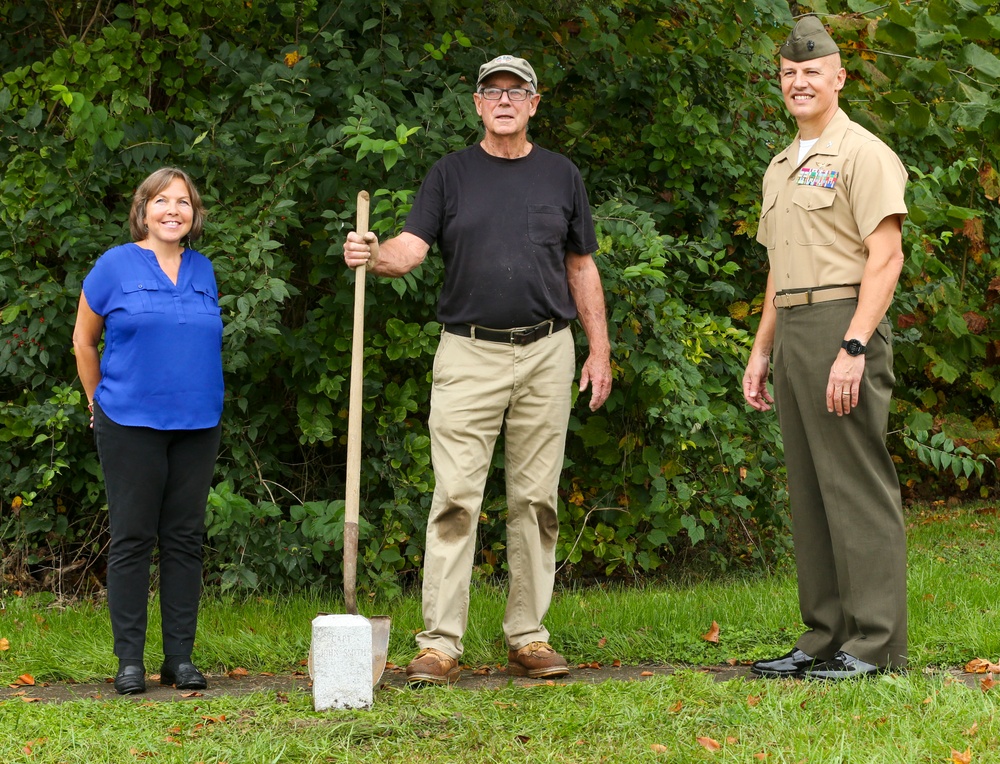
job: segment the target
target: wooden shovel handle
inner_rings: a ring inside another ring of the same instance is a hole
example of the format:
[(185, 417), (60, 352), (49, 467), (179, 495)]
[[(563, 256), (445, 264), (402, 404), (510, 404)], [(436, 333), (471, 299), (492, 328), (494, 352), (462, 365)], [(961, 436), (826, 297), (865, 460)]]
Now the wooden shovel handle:
[[(356, 593), (357, 562), (358, 552), (360, 489), (361, 443), (364, 341), (364, 317), (366, 269), (363, 265), (356, 268), (349, 403), (347, 468), (346, 481), (344, 543), (344, 582), (345, 608), (349, 614), (357, 614)], [(370, 200), (368, 191), (360, 191), (357, 200), (357, 217), (355, 231), (363, 237), (368, 231)]]

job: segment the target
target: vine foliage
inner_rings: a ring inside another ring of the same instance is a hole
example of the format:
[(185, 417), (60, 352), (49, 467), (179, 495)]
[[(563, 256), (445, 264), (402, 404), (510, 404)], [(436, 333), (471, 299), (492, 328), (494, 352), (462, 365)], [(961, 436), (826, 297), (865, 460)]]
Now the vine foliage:
[[(353, 279), (339, 255), (358, 189), (373, 193), (372, 228), (383, 237), (399, 230), (422, 178), (436, 158), (477, 141), (480, 127), (472, 102), (473, 75), (484, 60), (505, 51), (527, 56), (540, 74), (543, 100), (531, 127), (533, 141), (567, 154), (581, 167), (593, 202), (612, 337), (615, 389), (602, 411), (575, 405), (561, 492), (561, 576), (662, 576), (693, 549), (720, 565), (767, 563), (788, 550), (781, 443), (776, 420), (745, 408), (738, 388), (762, 297), (766, 256), (754, 241), (762, 170), (793, 134), (774, 76), (776, 43), (786, 36), (793, 16), (783, 0), (507, 3), (296, 0), (270, 3), (193, 0), (30, 3), (0, 0), (0, 445), (0, 544), (8, 584), (80, 591), (101, 585), (107, 519), (100, 474), (70, 348), (73, 318), (83, 276), (102, 251), (126, 239), (131, 190), (152, 170), (169, 162), (195, 176), (210, 212), (202, 247), (217, 267), (225, 325), (226, 398), (223, 447), (209, 504), (207, 575), (226, 588), (339, 585)], [(817, 0), (796, 10), (820, 12), (844, 50), (849, 77), (841, 105), (895, 148), (911, 172), (905, 270), (894, 307), (898, 382), (890, 443), (909, 497), (995, 491), (1000, 392), (997, 269), (1000, 34), (996, 3), (979, 0)], [(375, 280), (367, 291), (360, 582), (372, 593), (389, 593), (417, 579), (433, 480), (426, 423), (441, 265), (433, 255), (405, 279)], [(503, 571), (505, 541), (501, 442), (482, 515), (477, 570), (484, 577)]]

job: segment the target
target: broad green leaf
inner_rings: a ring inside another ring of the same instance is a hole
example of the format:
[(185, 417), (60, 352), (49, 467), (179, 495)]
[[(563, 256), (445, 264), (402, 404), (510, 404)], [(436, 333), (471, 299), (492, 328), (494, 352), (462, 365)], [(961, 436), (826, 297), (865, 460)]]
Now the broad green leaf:
[(994, 79), (1000, 78), (1000, 60), (997, 56), (974, 43), (969, 43), (963, 50), (963, 59), (978, 72)]

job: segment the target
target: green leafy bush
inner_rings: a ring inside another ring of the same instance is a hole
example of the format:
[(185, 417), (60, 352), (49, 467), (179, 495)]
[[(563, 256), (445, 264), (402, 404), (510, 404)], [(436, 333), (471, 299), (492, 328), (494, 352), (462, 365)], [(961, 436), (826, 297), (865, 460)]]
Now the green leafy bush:
[[(599, 3), (364, 3), (357, 0), (235, 4), (222, 0), (173, 0), (153, 10), (135, 2), (29, 4), (0, 0), (0, 439), (10, 458), (0, 461), (0, 568), (11, 584), (79, 591), (100, 584), (107, 524), (99, 473), (70, 348), (73, 317), (83, 276), (102, 251), (124, 240), (131, 189), (153, 169), (171, 162), (194, 175), (211, 212), (201, 247), (216, 265), (224, 317), (227, 394), (222, 452), (209, 505), (207, 576), (226, 588), (339, 584), (353, 280), (340, 255), (359, 189), (372, 192), (372, 229), (385, 237), (399, 230), (422, 176), (437, 158), (479, 139), (471, 76), (488, 57), (507, 51), (530, 57), (542, 77), (543, 102), (532, 126), (533, 140), (571, 156), (583, 170), (594, 208), (612, 334), (615, 389), (604, 410), (591, 414), (581, 401), (574, 409), (562, 490), (561, 570), (565, 576), (666, 575), (673, 560), (693, 549), (720, 565), (755, 564), (786, 551), (785, 496), (777, 420), (745, 409), (739, 386), (764, 287), (765, 254), (753, 240), (763, 167), (792, 134), (774, 77), (776, 41), (787, 35), (790, 12), (779, 0)], [(899, 381), (891, 444), (911, 492), (995, 491), (997, 365), (998, 127), (995, 3), (955, 0), (858, 8), (834, 1), (817, 3), (849, 54), (845, 109), (885, 137), (911, 169), (911, 214), (904, 234), (908, 260), (894, 310)], [(426, 426), (441, 263), (434, 256), (406, 278), (369, 284), (366, 316), (360, 584), (370, 592), (389, 591), (417, 580), (433, 479)], [(480, 532), (479, 572), (490, 576), (504, 566), (503, 480), (499, 468), (490, 477)]]

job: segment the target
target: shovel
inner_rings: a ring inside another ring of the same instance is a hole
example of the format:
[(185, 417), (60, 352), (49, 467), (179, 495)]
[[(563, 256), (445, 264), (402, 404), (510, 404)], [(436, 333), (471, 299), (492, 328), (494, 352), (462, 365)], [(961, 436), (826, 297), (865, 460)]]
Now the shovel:
[[(358, 615), (356, 591), (359, 526), (361, 446), (364, 314), (366, 267), (362, 265), (355, 269), (356, 276), (349, 403), (347, 469), (346, 480), (343, 572), (345, 608), (349, 615)], [(372, 649), (372, 686), (376, 686), (385, 669), (391, 622), (390, 616), (374, 616), (368, 619), (371, 625)], [(363, 236), (368, 232), (370, 198), (367, 190), (358, 193), (356, 232)], [(310, 649), (309, 662), (309, 675), (313, 676), (313, 657)]]
[[(346, 480), (343, 571), (345, 607), (349, 615), (357, 615), (356, 587), (359, 527), (362, 405), (364, 322), (366, 268), (363, 264), (355, 269), (356, 280), (353, 321), (352, 351), (349, 404), (347, 469)], [(383, 673), (386, 663), (391, 621), (390, 616), (374, 616), (369, 619), (372, 627), (372, 684), (376, 686)], [(370, 198), (367, 191), (360, 191), (357, 200), (356, 232), (363, 237), (368, 231)]]

